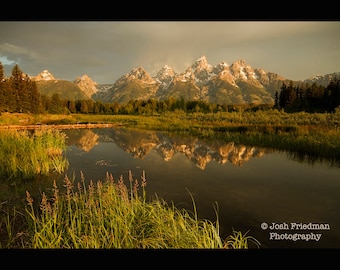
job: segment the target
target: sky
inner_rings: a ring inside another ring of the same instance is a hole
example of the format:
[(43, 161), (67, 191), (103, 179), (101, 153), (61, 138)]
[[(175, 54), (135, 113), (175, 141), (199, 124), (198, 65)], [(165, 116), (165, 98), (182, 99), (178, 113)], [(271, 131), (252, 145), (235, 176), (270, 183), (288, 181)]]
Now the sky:
[(202, 56), (206, 57), (209, 64), (214, 66), (224, 61), (230, 65), (235, 61), (242, 60), (254, 68), (261, 68), (268, 72), (273, 72), (291, 80), (303, 80), (316, 75), (323, 75), (335, 72), (340, 72), (340, 21), (0, 21), (0, 61), (4, 67), (6, 77), (10, 77), (13, 66), (17, 63), (21, 71), (31, 76), (35, 76), (44, 70), (48, 70), (56, 79), (62, 79), (72, 81), (85, 74), (98, 84), (113, 83), (134, 68), (142, 67), (152, 76), (156, 75), (159, 70), (165, 65), (171, 66), (174, 71), (178, 73), (184, 72), (193, 62)]

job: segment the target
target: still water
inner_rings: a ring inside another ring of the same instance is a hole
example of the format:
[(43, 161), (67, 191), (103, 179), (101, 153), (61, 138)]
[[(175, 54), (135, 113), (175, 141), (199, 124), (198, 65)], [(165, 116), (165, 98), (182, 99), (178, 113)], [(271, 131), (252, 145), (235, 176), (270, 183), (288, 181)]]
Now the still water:
[(147, 180), (146, 193), (149, 198), (159, 196), (178, 207), (193, 210), (193, 198), (200, 219), (218, 220), (222, 239), (231, 234), (234, 229), (255, 237), (261, 244), (260, 248), (340, 248), (340, 168), (324, 162), (311, 162), (295, 159), (288, 153), (267, 149), (216, 141), (205, 141), (192, 137), (163, 133), (121, 128), (107, 128), (103, 129), (90, 129), (66, 130), (68, 147), (65, 153), (69, 161), (69, 166), (66, 174), (80, 180), (80, 171), (84, 174), (86, 180), (104, 180), (106, 173), (111, 173), (116, 180), (122, 175), (128, 185), (128, 172), (131, 171), (135, 180), (140, 178), (144, 170)]

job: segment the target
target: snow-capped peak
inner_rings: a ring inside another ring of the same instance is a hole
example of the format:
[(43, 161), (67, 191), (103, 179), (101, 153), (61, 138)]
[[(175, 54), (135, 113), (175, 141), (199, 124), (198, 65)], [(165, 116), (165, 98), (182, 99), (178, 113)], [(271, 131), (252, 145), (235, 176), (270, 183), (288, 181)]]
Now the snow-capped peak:
[(33, 78), (38, 81), (43, 80), (47, 81), (50, 80), (55, 80), (54, 76), (47, 70), (45, 70), (41, 72), (35, 77)]

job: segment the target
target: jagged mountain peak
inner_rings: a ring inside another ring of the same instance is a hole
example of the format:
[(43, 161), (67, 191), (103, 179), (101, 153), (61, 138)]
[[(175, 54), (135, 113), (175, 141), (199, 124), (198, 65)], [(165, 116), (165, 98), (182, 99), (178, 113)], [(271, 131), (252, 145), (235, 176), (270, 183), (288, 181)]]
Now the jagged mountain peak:
[(147, 71), (142, 67), (135, 67), (137, 68), (133, 68), (129, 73), (129, 75), (136, 76), (137, 80), (139, 78), (141, 78), (147, 74)]
[(240, 59), (235, 61), (234, 61), (231, 66), (232, 67), (240, 67), (238, 66), (243, 67), (249, 66), (248, 65), (244, 59)]
[(305, 83), (313, 83), (317, 82), (319, 84), (323, 86), (327, 86), (331, 80), (338, 78), (340, 78), (340, 72), (333, 72), (335, 73), (323, 74), (325, 75), (318, 74), (308, 78), (303, 81)]
[(81, 75), (83, 76), (77, 77), (74, 81), (74, 82), (78, 82), (82, 81), (91, 80), (92, 82), (92, 79), (86, 74)]
[(207, 70), (209, 73), (212, 69), (212, 65), (208, 63), (206, 56), (202, 56), (196, 60), (191, 66), (195, 73), (198, 73), (202, 70)]
[(88, 98), (91, 98), (94, 93), (98, 92), (97, 86), (97, 83), (92, 80), (87, 74), (83, 74), (83, 75), (75, 79), (74, 82), (83, 92)]
[(234, 62), (233, 63), (230, 67), (230, 70), (235, 79), (248, 80), (257, 80), (257, 76), (254, 69), (248, 64), (247, 64), (245, 60), (241, 59)]
[(200, 65), (207, 66), (208, 64), (208, 63), (207, 59), (205, 55), (202, 56), (195, 60), (193, 64), (191, 65), (194, 67), (198, 65)]
[(138, 81), (142, 81), (146, 83), (154, 83), (155, 81), (155, 79), (151, 77), (151, 75), (142, 67), (138, 67), (131, 69), (131, 71), (123, 76), (121, 78), (119, 81), (123, 81), (128, 82), (137, 80)]
[(163, 70), (173, 70), (171, 66), (169, 65), (165, 65), (160, 69)]
[(225, 70), (227, 70), (229, 74), (229, 66), (230, 68), (229, 64), (223, 61), (221, 62), (215, 66), (213, 67), (212, 72), (216, 74), (218, 74), (224, 71)]
[(159, 71), (156, 75), (155, 78), (162, 83), (167, 83), (171, 82), (173, 78), (176, 74), (172, 68), (168, 65), (164, 65)]
[(44, 70), (37, 75), (37, 76), (31, 78), (34, 79), (36, 81), (42, 81), (55, 80), (55, 78), (48, 70)]
[(207, 60), (207, 59), (205, 55), (200, 56), (202, 57), (197, 58), (195, 62), (205, 62), (206, 64)]
[(213, 71), (213, 67), (212, 65), (208, 63), (206, 56), (202, 56), (196, 60), (187, 70), (186, 73), (191, 75), (191, 73), (193, 74), (198, 82), (204, 82), (210, 79), (212, 71)]
[(223, 61), (221, 62), (215, 66), (216, 68), (219, 67), (222, 69), (230, 67), (229, 66), (229, 64), (227, 62)]

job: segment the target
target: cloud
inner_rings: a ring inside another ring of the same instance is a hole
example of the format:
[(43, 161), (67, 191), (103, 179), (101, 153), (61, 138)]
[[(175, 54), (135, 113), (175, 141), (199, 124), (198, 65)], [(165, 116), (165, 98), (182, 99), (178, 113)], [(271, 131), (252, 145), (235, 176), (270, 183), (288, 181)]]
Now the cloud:
[(31, 51), (22, 47), (7, 43), (2, 43), (4, 44), (0, 44), (0, 56), (6, 59), (10, 62), (15, 63), (20, 62), (20, 59), (23, 59), (27, 57), (29, 59), (33, 59), (37, 56), (36, 55), (33, 51)]
[(215, 65), (223, 61), (230, 64), (236, 60), (243, 59), (254, 67), (277, 73), (291, 79), (304, 79), (317, 73), (336, 72), (340, 61), (340, 22), (311, 22), (221, 21), (88, 21), (46, 21), (31, 22), (0, 22), (0, 55), (11, 61), (18, 63), (23, 71), (33, 76), (47, 68), (55, 77), (71, 80), (85, 73), (98, 83), (111, 83), (135, 67), (143, 66), (152, 76), (164, 65), (168, 63), (176, 72), (182, 72), (199, 57), (205, 55), (210, 64)]

